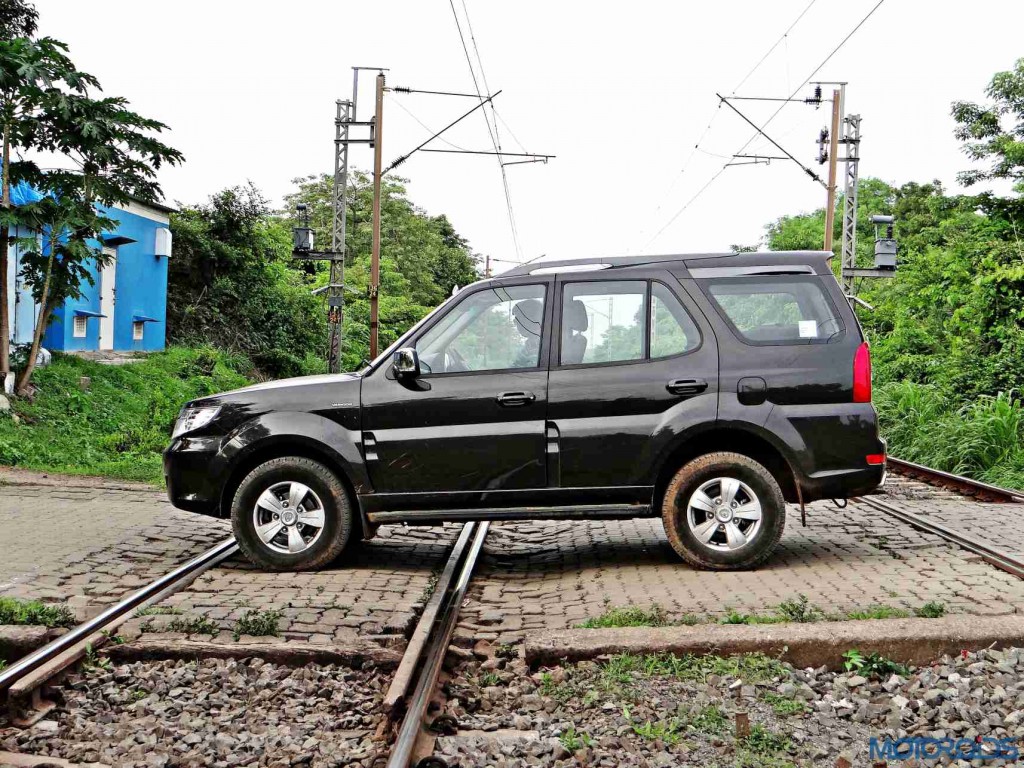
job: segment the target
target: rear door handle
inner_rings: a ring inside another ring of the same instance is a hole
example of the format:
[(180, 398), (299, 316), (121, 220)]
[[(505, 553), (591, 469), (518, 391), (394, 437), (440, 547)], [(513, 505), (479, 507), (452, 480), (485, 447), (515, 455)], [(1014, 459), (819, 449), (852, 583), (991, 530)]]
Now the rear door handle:
[(695, 395), (705, 391), (708, 387), (707, 381), (700, 379), (677, 379), (669, 382), (665, 387), (670, 393), (680, 395)]
[(525, 405), (534, 401), (537, 397), (531, 392), (518, 391), (520, 392), (504, 392), (497, 395), (496, 399), (498, 404), (505, 407), (512, 407)]

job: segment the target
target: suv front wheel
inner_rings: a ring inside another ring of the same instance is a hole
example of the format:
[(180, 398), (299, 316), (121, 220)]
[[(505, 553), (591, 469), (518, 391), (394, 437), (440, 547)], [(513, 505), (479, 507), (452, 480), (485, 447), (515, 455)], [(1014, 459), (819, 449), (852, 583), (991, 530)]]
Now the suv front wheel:
[(306, 458), (293, 456), (270, 460), (258, 466), (243, 479), (234, 496), (231, 512), (232, 527), (238, 544), (248, 558), (261, 567), (272, 570), (311, 570), (323, 567), (337, 558), (349, 540), (353, 525), (352, 507), (346, 490), (336, 475), (324, 465)]
[(662, 506), (662, 517), (666, 533), (673, 548), (681, 557), (694, 566), (715, 570), (730, 570), (752, 568), (764, 562), (771, 554), (782, 536), (785, 520), (784, 500), (778, 483), (765, 467), (747, 456), (729, 452), (716, 452), (699, 457), (685, 465), (676, 473), (666, 490)]

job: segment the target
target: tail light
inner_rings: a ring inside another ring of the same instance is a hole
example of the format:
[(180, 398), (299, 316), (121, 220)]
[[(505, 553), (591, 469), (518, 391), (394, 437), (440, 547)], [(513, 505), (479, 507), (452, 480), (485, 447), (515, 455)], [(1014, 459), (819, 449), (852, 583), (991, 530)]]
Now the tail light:
[(870, 351), (868, 344), (865, 342), (860, 345), (856, 351), (853, 364), (853, 402), (860, 403), (871, 403), (872, 396)]

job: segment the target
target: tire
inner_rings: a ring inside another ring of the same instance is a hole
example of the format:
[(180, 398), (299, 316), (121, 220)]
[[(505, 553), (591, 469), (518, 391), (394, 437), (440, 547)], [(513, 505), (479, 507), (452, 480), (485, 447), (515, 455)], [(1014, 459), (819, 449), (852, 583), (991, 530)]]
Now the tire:
[[(776, 480), (765, 467), (747, 456), (730, 452), (716, 452), (699, 457), (685, 465), (676, 473), (666, 489), (662, 505), (662, 519), (667, 536), (674, 550), (687, 562), (699, 568), (711, 570), (734, 570), (755, 568), (769, 558), (782, 536), (785, 522), (785, 507), (782, 492)], [(753, 517), (759, 509), (759, 518)]]
[(316, 570), (336, 560), (346, 546), (354, 528), (352, 505), (348, 493), (337, 475), (320, 463), (310, 459), (292, 456), (270, 460), (258, 466), (244, 478), (235, 493), (231, 510), (232, 527), (239, 546), (248, 559), (264, 569), (280, 571)]

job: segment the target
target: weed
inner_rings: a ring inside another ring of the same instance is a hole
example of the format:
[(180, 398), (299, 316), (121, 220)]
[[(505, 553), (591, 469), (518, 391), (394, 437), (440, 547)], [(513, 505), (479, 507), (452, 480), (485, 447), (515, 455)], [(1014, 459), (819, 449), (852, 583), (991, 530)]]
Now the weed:
[(76, 623), (73, 613), (65, 604), (46, 604), (36, 600), (23, 600), (4, 596), (0, 600), (0, 625), (35, 625), (49, 627), (73, 627)]
[(778, 615), (786, 621), (801, 623), (808, 623), (820, 620), (823, 616), (823, 612), (815, 606), (809, 603), (807, 596), (803, 594), (799, 594), (795, 599), (786, 600), (779, 604), (777, 611)]
[(790, 739), (782, 735), (772, 733), (759, 724), (755, 724), (751, 728), (750, 735), (737, 744), (735, 767), (740, 768), (790, 768), (794, 765), (785, 755), (791, 745)]
[(276, 610), (261, 611), (254, 609), (248, 609), (236, 623), (234, 630), (234, 638), (236, 642), (242, 635), (263, 636), (277, 636), (279, 631), (278, 625), (282, 614)]
[(680, 741), (683, 735), (681, 723), (676, 717), (670, 720), (654, 722), (648, 721), (641, 725), (633, 724), (633, 731), (643, 738), (651, 741), (658, 740), (669, 746), (674, 745)]
[(567, 681), (558, 682), (556, 683), (551, 673), (545, 671), (541, 676), (541, 680), (540, 691), (542, 695), (551, 697), (563, 703), (572, 698), (575, 693), (574, 687)]
[(734, 609), (729, 609), (729, 613), (721, 620), (721, 624), (739, 625), (752, 623), (752, 616), (740, 613)]
[(138, 689), (132, 692), (131, 697), (133, 701), (139, 701), (145, 698), (149, 695), (148, 691), (142, 689)]
[(570, 725), (559, 737), (561, 744), (570, 752), (575, 752), (583, 748), (592, 746), (594, 743), (593, 739), (585, 732), (577, 730), (574, 725)]
[(181, 633), (191, 635), (205, 635), (216, 636), (220, 631), (220, 626), (215, 622), (206, 617), (195, 617), (179, 618), (181, 617), (172, 619), (166, 626), (163, 631)]
[(109, 658), (99, 655), (91, 644), (87, 644), (83, 661), (83, 665), (86, 669), (97, 668), (107, 670), (112, 669), (112, 664)]
[(639, 626), (659, 627), (666, 626), (670, 624), (664, 609), (655, 602), (648, 610), (638, 606), (616, 607), (609, 608), (600, 616), (588, 619), (578, 626), (584, 628), (641, 627)]
[(903, 618), (910, 616), (909, 612), (903, 609), (893, 607), (884, 605), (869, 606), (869, 607), (848, 612), (844, 617), (848, 620)]
[(163, 606), (156, 605), (138, 609), (134, 615), (137, 617), (141, 617), (157, 615), (178, 615), (182, 613), (181, 610), (173, 606)]
[(763, 697), (765, 702), (770, 706), (777, 715), (782, 716), (788, 716), (801, 714), (805, 712), (807, 708), (805, 703), (799, 700), (786, 697), (774, 692), (766, 692)]
[(481, 687), (488, 687), (497, 685), (500, 681), (500, 677), (497, 673), (490, 671), (481, 676), (479, 681)]
[(857, 649), (852, 649), (843, 654), (845, 669), (867, 677), (874, 675), (880, 677), (893, 674), (904, 676), (908, 675), (909, 671), (906, 666), (885, 657), (877, 653), (872, 653), (865, 656)]
[(785, 674), (785, 667), (776, 659), (757, 653), (726, 657), (711, 655), (676, 655), (665, 654), (642, 655), (620, 654), (611, 657), (601, 668), (601, 683), (607, 687), (616, 687), (630, 683), (635, 676), (660, 676), (692, 681), (704, 682), (709, 675), (737, 677), (749, 682), (766, 681)]
[(515, 646), (511, 644), (501, 644), (496, 649), (494, 653), (495, 657), (509, 660), (517, 658), (518, 652)]
[(716, 706), (707, 706), (688, 720), (688, 726), (696, 731), (711, 734), (715, 734), (723, 732), (728, 727), (728, 720), (724, 712)]
[(931, 601), (913, 610), (916, 617), (924, 618), (940, 618), (946, 615), (946, 608), (943, 603), (935, 601)]

